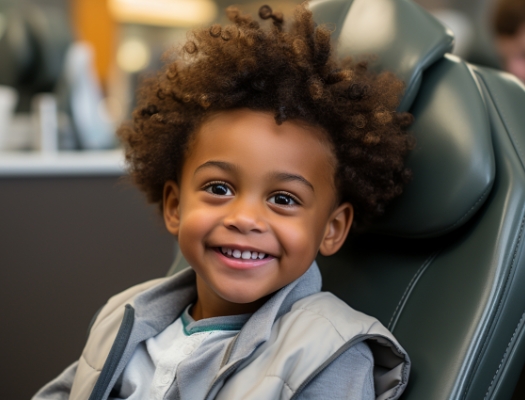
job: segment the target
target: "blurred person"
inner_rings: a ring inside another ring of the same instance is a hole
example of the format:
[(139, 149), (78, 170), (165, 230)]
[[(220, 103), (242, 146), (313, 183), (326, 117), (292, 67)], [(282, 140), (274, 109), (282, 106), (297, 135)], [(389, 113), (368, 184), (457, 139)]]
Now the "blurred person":
[(504, 69), (518, 77), (521, 81), (525, 82), (525, 0), (499, 0), (496, 6), (493, 24), (494, 31), (496, 36), (496, 46), (502, 62)]

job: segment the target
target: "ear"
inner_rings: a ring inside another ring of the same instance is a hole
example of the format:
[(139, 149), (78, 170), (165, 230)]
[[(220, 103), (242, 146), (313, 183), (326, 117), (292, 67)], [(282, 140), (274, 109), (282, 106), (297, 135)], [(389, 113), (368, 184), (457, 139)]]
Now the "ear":
[(163, 215), (166, 227), (169, 232), (175, 236), (178, 236), (179, 229), (180, 223), (180, 191), (179, 187), (177, 183), (173, 181), (167, 181), (164, 186), (163, 193)]
[(345, 241), (351, 226), (353, 219), (353, 206), (349, 203), (345, 202), (336, 208), (331, 214), (326, 227), (324, 236), (319, 249), (320, 253), (325, 256), (329, 256), (337, 252), (341, 247)]

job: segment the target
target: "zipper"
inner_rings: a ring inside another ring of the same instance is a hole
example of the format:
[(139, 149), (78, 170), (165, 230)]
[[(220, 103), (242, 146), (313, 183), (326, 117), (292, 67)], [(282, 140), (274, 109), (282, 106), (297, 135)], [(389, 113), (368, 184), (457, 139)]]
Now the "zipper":
[[(215, 389), (220, 382), (224, 382), (238, 366), (242, 362), (244, 361), (246, 357), (239, 360), (226, 369), (223, 373), (215, 378), (210, 387), (205, 397), (205, 400), (209, 400)], [(239, 332), (233, 339), (230, 343), (227, 348), (220, 367), (222, 369), (228, 362), (234, 347), (239, 337)]]
[(108, 386), (122, 357), (132, 331), (134, 320), (134, 308), (128, 304), (125, 307), (124, 315), (116, 337), (99, 377), (89, 398), (89, 400), (102, 400)]

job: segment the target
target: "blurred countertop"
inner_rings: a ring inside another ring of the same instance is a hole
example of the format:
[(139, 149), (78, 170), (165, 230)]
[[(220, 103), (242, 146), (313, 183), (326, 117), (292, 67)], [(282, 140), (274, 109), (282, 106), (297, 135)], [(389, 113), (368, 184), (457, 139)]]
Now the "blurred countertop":
[(51, 176), (91, 176), (112, 175), (117, 176), (126, 174), (125, 167), (123, 149), (116, 150), (94, 151), (62, 151), (54, 153), (28, 152), (0, 151), (0, 178), (9, 177), (28, 177)]

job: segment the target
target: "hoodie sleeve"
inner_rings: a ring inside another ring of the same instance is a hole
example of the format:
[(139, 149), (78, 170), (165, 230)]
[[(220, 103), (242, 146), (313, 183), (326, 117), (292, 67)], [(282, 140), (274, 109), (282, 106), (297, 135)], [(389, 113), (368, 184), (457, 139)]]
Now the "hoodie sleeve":
[(59, 376), (47, 384), (39, 390), (31, 400), (68, 400), (75, 375), (77, 369), (78, 361), (77, 361), (64, 370)]
[(297, 398), (301, 400), (316, 400), (324, 398), (328, 398), (336, 400), (373, 400), (376, 398), (375, 394), (373, 376), (374, 360), (371, 350), (365, 342), (361, 342), (349, 348), (335, 360), (307, 385)]

